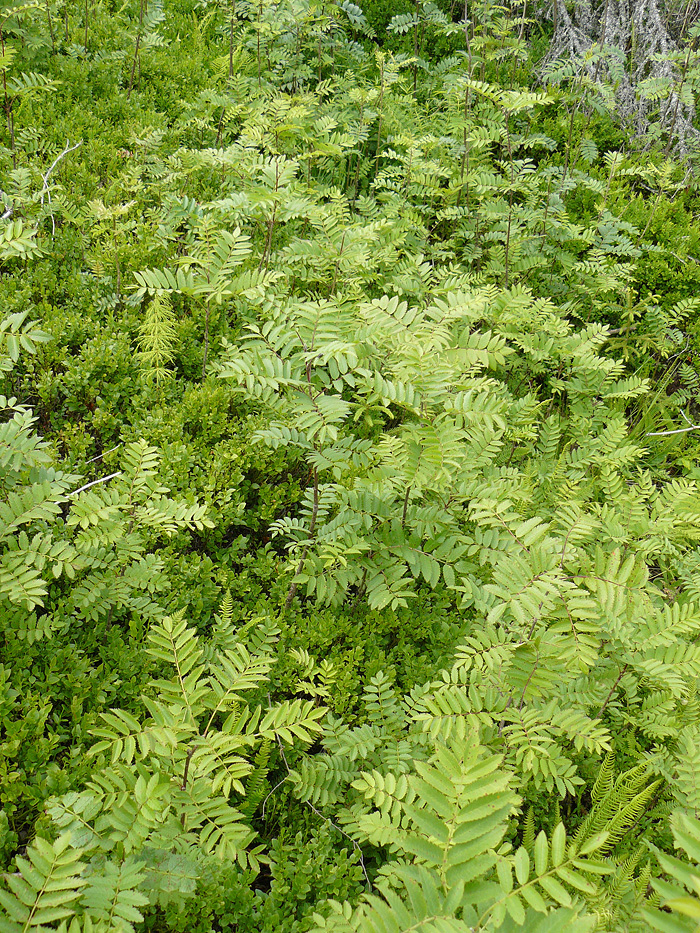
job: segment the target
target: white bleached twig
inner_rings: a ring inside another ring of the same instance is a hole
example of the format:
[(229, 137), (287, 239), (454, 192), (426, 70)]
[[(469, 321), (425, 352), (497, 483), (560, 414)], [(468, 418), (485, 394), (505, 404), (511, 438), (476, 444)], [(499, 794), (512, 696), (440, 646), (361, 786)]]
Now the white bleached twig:
[[(63, 158), (69, 153), (73, 151), (82, 145), (82, 140), (78, 141), (75, 145), (70, 146), (70, 141), (68, 140), (65, 148), (56, 158), (43, 176), (43, 185), (41, 195), (41, 204), (43, 208), (45, 194), (48, 199), (49, 206), (51, 206), (51, 196), (48, 185), (48, 181), (51, 174)], [(55, 235), (55, 223), (53, 214), (51, 214), (52, 228), (52, 235)]]
[(692, 425), (688, 427), (666, 431), (652, 432), (647, 432), (646, 436), (666, 436), (689, 432), (696, 430), (700, 430), (700, 425)]
[[(66, 146), (66, 147), (57, 157), (43, 176), (42, 198), (41, 202), (43, 207), (44, 193), (48, 193), (48, 179), (53, 171), (59, 163), (69, 152), (73, 151), (83, 144), (81, 140), (71, 147), (68, 140)], [(49, 203), (50, 201), (50, 192), (49, 194)]]
[(100, 484), (122, 475), (122, 471), (118, 471), (107, 476), (97, 479), (80, 487), (72, 492), (67, 494), (69, 498), (76, 496), (80, 493), (98, 484)]
[(100, 454), (86, 461), (86, 463), (90, 463), (94, 462), (98, 460), (121, 447), (121, 444), (117, 444), (112, 448), (106, 451), (104, 451)]
[(684, 428), (674, 429), (666, 431), (649, 432), (644, 436), (666, 436), (689, 432), (696, 430), (700, 430), (700, 425), (694, 425), (690, 418), (681, 409), (680, 413), (689, 426)]

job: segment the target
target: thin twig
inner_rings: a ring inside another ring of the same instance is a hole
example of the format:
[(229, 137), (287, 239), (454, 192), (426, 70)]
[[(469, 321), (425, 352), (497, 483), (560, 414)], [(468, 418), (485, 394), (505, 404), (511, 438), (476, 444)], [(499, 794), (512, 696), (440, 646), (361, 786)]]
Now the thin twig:
[(98, 484), (100, 484), (122, 475), (122, 471), (118, 471), (107, 476), (100, 478), (82, 486), (76, 490), (67, 494), (69, 498), (73, 497), (86, 490)]
[(261, 813), (261, 817), (264, 821), (265, 817), (265, 810), (267, 802), (277, 789), (289, 780), (289, 775), (287, 775), (272, 788), (263, 801), (262, 806)]
[(137, 61), (139, 61), (139, 80), (141, 75), (139, 55), (144, 17), (145, 7), (144, 0), (141, 0), (140, 7), (138, 29), (136, 38), (134, 58), (132, 64), (128, 89), (126, 99), (129, 102), (133, 87)]
[[(41, 195), (41, 205), (43, 208), (44, 202), (44, 196), (46, 195), (48, 199), (49, 207), (51, 206), (51, 195), (48, 186), (48, 180), (52, 172), (63, 158), (69, 153), (73, 151), (82, 145), (82, 140), (78, 141), (74, 146), (70, 146), (69, 139), (66, 144), (66, 148), (57, 157), (43, 176), (43, 185)], [(53, 213), (51, 213), (52, 231), (52, 235), (55, 235), (55, 223)]]
[(700, 430), (700, 425), (692, 425), (689, 427), (683, 428), (666, 431), (654, 432), (647, 432), (646, 436), (666, 436), (689, 432), (696, 430)]
[(121, 447), (121, 443), (116, 445), (112, 448), (107, 451), (105, 451), (85, 462), (88, 464), (94, 462), (98, 460)]
[(628, 669), (629, 665), (626, 662), (621, 669), (618, 676), (601, 706), (597, 714), (596, 718), (600, 719), (623, 676)]
[[(359, 860), (362, 871), (368, 887), (372, 887), (366, 868), (361, 848), (355, 839), (347, 833), (329, 818), (322, 813), (312, 804), (308, 801), (302, 801), (322, 820), (327, 823), (340, 834), (351, 842), (354, 848), (359, 854)], [(276, 736), (282, 760), (289, 776), (291, 777), (291, 773), (280, 737)]]
[[(41, 198), (42, 207), (44, 202), (44, 192), (48, 192), (48, 179), (53, 171), (59, 163), (69, 152), (73, 151), (82, 145), (82, 139), (75, 144), (76, 145), (70, 146), (68, 140), (66, 146), (66, 147), (56, 158), (47, 171), (43, 176), (43, 186)], [(50, 193), (49, 195), (49, 202), (50, 200)]]
[[(0, 218), (0, 220), (6, 220), (12, 217), (13, 212), (14, 208), (12, 202), (10, 205), (4, 212)], [(0, 195), (3, 199), (7, 196), (4, 191), (0, 189)]]
[(187, 788), (187, 783), (190, 765), (194, 753), (198, 750), (199, 746), (193, 745), (188, 751), (184, 767), (183, 778), (181, 789), (184, 792)]

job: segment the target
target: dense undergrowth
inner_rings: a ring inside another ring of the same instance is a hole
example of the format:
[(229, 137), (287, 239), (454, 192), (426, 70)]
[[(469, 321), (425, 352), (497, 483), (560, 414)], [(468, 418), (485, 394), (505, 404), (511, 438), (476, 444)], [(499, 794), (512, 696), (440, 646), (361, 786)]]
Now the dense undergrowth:
[(0, 502), (0, 930), (308, 933), (312, 931), (693, 930), (700, 916), (700, 509), (698, 439), (700, 237), (693, 152), (671, 162), (672, 138), (627, 139), (605, 85), (584, 80), (575, 63), (547, 61), (548, 23), (520, 9), (474, 4), (467, 27), (455, 4), (259, 0), (48, 3), (5, 6), (0, 24), (5, 122), (1, 162)]

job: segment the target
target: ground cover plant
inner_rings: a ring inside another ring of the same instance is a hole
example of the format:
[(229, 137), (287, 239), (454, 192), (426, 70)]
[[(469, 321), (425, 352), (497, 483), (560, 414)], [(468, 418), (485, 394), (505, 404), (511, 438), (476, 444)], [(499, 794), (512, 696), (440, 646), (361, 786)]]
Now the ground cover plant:
[(31, 1), (4, 5), (0, 26), (3, 111), (0, 158), (0, 932), (237, 931), (241, 933), (696, 930), (700, 919), (700, 535), (698, 274), (695, 8), (552, 5), (304, 0)]

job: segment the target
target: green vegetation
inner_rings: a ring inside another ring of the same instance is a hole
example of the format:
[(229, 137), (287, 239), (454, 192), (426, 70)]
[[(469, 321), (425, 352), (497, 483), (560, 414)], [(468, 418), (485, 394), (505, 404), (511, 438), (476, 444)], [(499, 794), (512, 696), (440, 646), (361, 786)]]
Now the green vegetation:
[[(700, 238), (692, 115), (698, 90), (696, 35), (688, 10), (658, 75), (639, 75), (604, 44), (559, 60), (551, 9), (454, 3), (305, 0), (84, 0), (30, 0), (3, 7), (0, 31), (3, 108), (0, 157), (0, 933), (207, 933), (467, 933), (471, 931), (688, 931), (700, 929)], [(615, 95), (632, 86), (646, 122), (633, 133)]]

